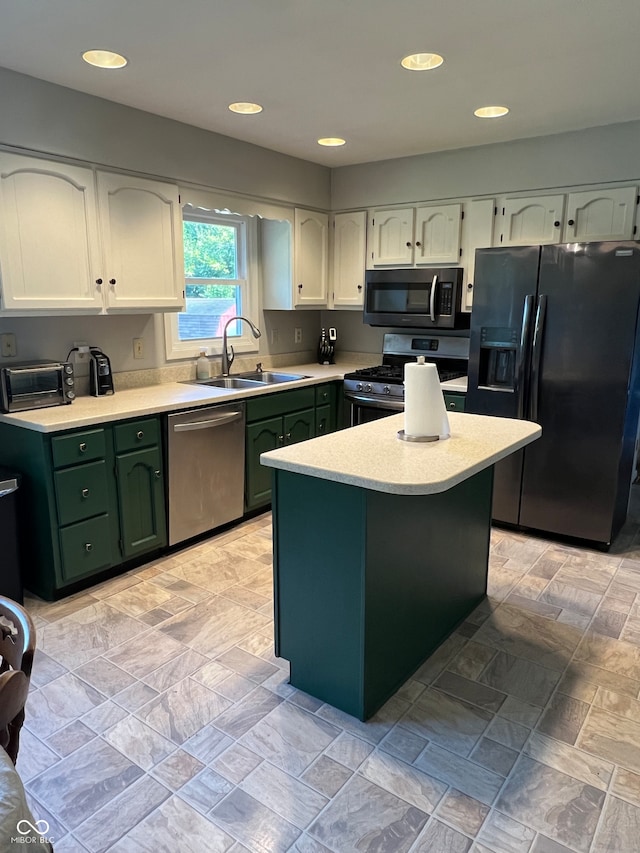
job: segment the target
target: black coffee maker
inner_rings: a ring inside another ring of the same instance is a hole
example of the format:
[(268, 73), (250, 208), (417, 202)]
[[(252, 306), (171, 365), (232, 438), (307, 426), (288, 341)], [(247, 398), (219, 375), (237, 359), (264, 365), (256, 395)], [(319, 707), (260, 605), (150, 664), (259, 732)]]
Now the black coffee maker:
[(335, 328), (329, 328), (327, 332), (323, 327), (318, 344), (318, 364), (334, 364), (335, 352), (335, 348), (337, 337), (337, 333)]
[(109, 395), (114, 393), (113, 375), (109, 358), (97, 347), (90, 347), (90, 368), (89, 372), (90, 382), (90, 391), (91, 395), (96, 396)]

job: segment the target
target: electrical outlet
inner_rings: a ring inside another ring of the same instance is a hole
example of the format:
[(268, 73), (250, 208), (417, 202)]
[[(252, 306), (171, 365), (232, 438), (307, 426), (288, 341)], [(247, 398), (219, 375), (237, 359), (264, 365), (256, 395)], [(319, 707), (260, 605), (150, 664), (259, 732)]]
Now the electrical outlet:
[(294, 343), (298, 343), (296, 344), (302, 343), (303, 337), (303, 331), (301, 327), (295, 327), (294, 332)]
[(280, 333), (279, 329), (275, 328), (271, 330), (271, 345), (275, 345), (279, 344), (280, 334)]
[(79, 348), (77, 349), (83, 348), (83, 351), (77, 351), (73, 353), (76, 362), (88, 362), (89, 358), (89, 344), (84, 341), (74, 341), (73, 346)]
[(11, 333), (5, 333), (1, 335), (1, 355), (4, 357), (14, 357), (17, 355), (16, 340), (15, 334)]
[(144, 358), (144, 343), (143, 338), (133, 338), (133, 353), (134, 359), (140, 359)]

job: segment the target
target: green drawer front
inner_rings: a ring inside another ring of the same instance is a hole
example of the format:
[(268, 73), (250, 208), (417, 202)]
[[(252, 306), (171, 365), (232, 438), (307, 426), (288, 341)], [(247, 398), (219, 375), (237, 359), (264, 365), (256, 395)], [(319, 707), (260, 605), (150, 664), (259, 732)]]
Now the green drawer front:
[(268, 395), (257, 398), (251, 398), (247, 400), (247, 422), (266, 419), (281, 415), (300, 409), (309, 408), (315, 406), (315, 389), (312, 385), (307, 387)]
[(443, 392), (446, 410), (464, 412), (465, 410), (465, 395), (463, 394), (449, 393)]
[(103, 458), (105, 454), (105, 433), (104, 428), (90, 431), (76, 432), (52, 439), (52, 452), (54, 468), (58, 468)]
[(326, 384), (315, 386), (315, 406), (330, 405), (334, 403), (336, 395), (336, 386), (332, 383), (326, 383)]
[(62, 557), (62, 573), (64, 580), (71, 581), (110, 567), (114, 564), (109, 516), (107, 514), (60, 529), (60, 541)]
[(54, 472), (54, 477), (59, 525), (66, 525), (107, 512), (108, 508), (108, 494), (106, 468), (105, 460)]
[(159, 420), (152, 418), (123, 424), (119, 424), (114, 427), (115, 447), (117, 453), (126, 452), (140, 448), (159, 444), (160, 440), (160, 433)]

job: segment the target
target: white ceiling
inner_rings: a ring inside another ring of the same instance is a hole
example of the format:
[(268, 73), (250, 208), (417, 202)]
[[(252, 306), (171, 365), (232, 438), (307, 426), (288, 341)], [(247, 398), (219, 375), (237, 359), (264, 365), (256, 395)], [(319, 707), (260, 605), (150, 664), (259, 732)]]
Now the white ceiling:
[[(0, 0), (0, 65), (13, 70), (321, 164), (337, 166), (560, 132), (640, 118), (640, 0), (299, 0)], [(103, 71), (84, 64), (79, 55), (89, 48), (106, 48), (125, 54), (130, 64), (122, 71)], [(405, 71), (398, 62), (409, 52), (442, 53), (446, 63), (435, 71), (418, 73)], [(475, 107), (503, 103), (512, 109), (506, 119), (480, 120), (472, 116)], [(237, 116), (226, 108), (232, 101), (256, 101), (265, 107), (259, 116)], [(339, 149), (323, 149), (315, 143), (319, 136), (343, 136), (348, 143)]]

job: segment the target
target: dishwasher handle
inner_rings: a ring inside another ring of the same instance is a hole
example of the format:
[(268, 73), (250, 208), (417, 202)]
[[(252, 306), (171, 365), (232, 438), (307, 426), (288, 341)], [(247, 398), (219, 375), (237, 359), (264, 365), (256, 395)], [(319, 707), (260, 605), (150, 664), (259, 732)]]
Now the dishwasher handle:
[(244, 414), (242, 411), (234, 411), (221, 416), (205, 420), (185, 423), (177, 423), (173, 425), (173, 432), (179, 432), (201, 430), (216, 427), (242, 419)]

